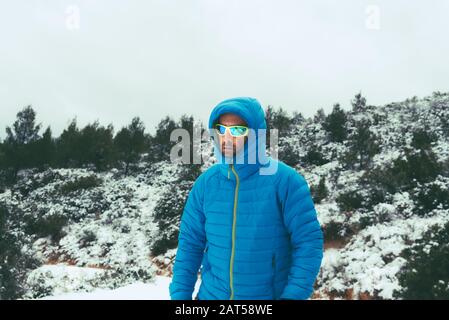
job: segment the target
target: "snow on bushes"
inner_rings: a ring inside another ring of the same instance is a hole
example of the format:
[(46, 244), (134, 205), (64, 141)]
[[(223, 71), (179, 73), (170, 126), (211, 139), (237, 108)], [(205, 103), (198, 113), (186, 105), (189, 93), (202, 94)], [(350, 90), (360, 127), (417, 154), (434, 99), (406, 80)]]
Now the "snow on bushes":
[(80, 291), (87, 292), (91, 291), (100, 286), (102, 277), (104, 270), (92, 268), (83, 268), (71, 266), (59, 265), (44, 265), (32, 271), (28, 276), (26, 284), (27, 284), (28, 290), (26, 294), (23, 298), (28, 299), (34, 299), (54, 295), (58, 295), (70, 292)]
[[(108, 278), (109, 284), (114, 287), (140, 280), (145, 281), (150, 280), (156, 268), (151, 263), (150, 248), (157, 233), (157, 225), (153, 223), (154, 206), (160, 196), (160, 189), (141, 182), (143, 176), (116, 178), (113, 172), (100, 174), (84, 169), (51, 169), (41, 173), (27, 177), (31, 183), (19, 183), (20, 189), (2, 195), (7, 202), (16, 205), (22, 212), (22, 230), (34, 239), (35, 256), (43, 263), (68, 263), (75, 266), (101, 268), (105, 270), (104, 277)], [(49, 288), (35, 289), (42, 294)], [(37, 276), (40, 280), (47, 274)]]
[(409, 248), (407, 248), (401, 255), (408, 261), (398, 274), (399, 282), (402, 288), (398, 289), (394, 294), (395, 298), (410, 299), (449, 299), (449, 222), (444, 227), (434, 226), (427, 231), (422, 239), (420, 239)]
[(395, 290), (401, 290), (403, 286), (399, 283), (398, 274), (402, 267), (407, 264), (407, 260), (402, 254), (403, 250), (407, 249), (416, 241), (422, 238), (427, 230), (434, 226), (440, 228), (449, 220), (449, 212), (444, 210), (437, 210), (432, 217), (424, 218), (415, 216), (408, 219), (397, 219), (393, 221), (368, 227), (353, 237), (349, 243), (342, 249), (338, 250), (333, 249), (325, 252), (321, 270), (317, 280), (318, 293), (323, 298), (352, 298), (357, 299), (367, 294), (372, 298), (392, 299)]

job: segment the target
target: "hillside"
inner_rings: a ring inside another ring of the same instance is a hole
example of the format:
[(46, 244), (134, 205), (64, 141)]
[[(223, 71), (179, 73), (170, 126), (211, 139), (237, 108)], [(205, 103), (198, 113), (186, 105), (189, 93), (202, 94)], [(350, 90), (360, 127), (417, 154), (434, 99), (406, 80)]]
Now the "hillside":
[[(321, 271), (316, 282), (315, 299), (405, 299), (418, 297), (433, 299), (449, 297), (449, 240), (449, 93), (436, 93), (423, 99), (413, 98), (383, 106), (369, 106), (360, 96), (353, 101), (351, 110), (346, 111), (337, 104), (329, 115), (319, 112), (314, 118), (290, 117), (279, 110), (270, 120), (271, 125), (279, 129), (279, 157), (305, 176), (312, 190), (319, 220), (325, 235), (325, 253)], [(16, 183), (0, 193), (2, 242), (9, 244), (10, 257), (15, 254), (14, 270), (4, 274), (14, 274), (20, 288), (19, 298), (43, 298), (66, 293), (111, 290), (135, 284), (150, 283), (158, 276), (170, 276), (176, 250), (176, 242), (180, 216), (185, 199), (196, 176), (210, 165), (210, 161), (199, 168), (150, 159), (143, 153), (127, 175), (121, 169), (97, 170), (90, 168), (57, 168), (20, 170)], [(59, 265), (89, 270), (80, 276), (66, 268), (58, 269)], [(2, 295), (13, 294), (5, 286)], [(281, 125), (282, 116), (289, 121)]]

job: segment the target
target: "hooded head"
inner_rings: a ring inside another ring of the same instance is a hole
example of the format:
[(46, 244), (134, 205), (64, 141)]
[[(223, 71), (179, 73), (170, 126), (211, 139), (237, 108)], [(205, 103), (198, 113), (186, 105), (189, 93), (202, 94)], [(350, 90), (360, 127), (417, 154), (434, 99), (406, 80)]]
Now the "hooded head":
[[(212, 111), (209, 120), (208, 126), (211, 136), (214, 137), (214, 153), (222, 170), (226, 175), (229, 168), (229, 164), (234, 164), (236, 170), (239, 175), (248, 175), (252, 173), (269, 160), (266, 154), (266, 129), (267, 129), (264, 112), (260, 104), (256, 99), (249, 97), (238, 97), (225, 100), (216, 105)], [(222, 114), (229, 113), (236, 114), (245, 121), (250, 129), (250, 132), (247, 141), (244, 146), (243, 151), (233, 156), (233, 159), (228, 159), (223, 155), (213, 128)]]

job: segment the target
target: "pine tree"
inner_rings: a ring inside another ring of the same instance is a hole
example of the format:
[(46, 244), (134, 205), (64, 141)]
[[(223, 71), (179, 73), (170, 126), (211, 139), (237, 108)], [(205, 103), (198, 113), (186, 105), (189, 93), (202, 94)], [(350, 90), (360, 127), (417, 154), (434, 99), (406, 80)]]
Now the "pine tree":
[(287, 142), (288, 143), (282, 143), (281, 141), (281, 145), (279, 147), (279, 153), (278, 155), (279, 159), (288, 165), (294, 167), (300, 163), (300, 161), (299, 157), (296, 153), (292, 144)]
[(96, 169), (101, 171), (109, 168), (113, 161), (114, 154), (113, 137), (113, 126), (111, 123), (106, 127), (100, 126), (98, 120), (93, 123), (87, 125), (80, 131), (79, 156), (83, 165), (94, 165)]
[(312, 145), (303, 159), (303, 162), (308, 165), (315, 165), (319, 166), (327, 163), (328, 162), (323, 156), (321, 148), (316, 146), (317, 145)]
[(38, 132), (39, 132), (42, 124), (36, 125), (35, 122), (36, 114), (31, 106), (28, 106), (21, 111), (17, 113), (17, 120), (14, 122), (12, 130), (9, 126), (6, 129), (7, 137), (7, 141), (15, 143), (19, 145), (25, 145), (31, 142), (38, 140), (39, 136)]
[(304, 122), (305, 120), (305, 119), (301, 112), (295, 111), (294, 110), (291, 120), (292, 126), (297, 126)]
[(350, 138), (350, 152), (357, 156), (358, 164), (360, 169), (366, 169), (369, 165), (374, 155), (380, 151), (380, 147), (377, 141), (377, 137), (369, 130), (371, 123), (369, 120), (364, 119), (355, 123), (355, 130), (353, 134)]
[(323, 108), (319, 108), (315, 114), (314, 117), (314, 122), (320, 124), (324, 124), (325, 120), (326, 120), (326, 116)]
[(138, 116), (132, 119), (131, 124), (126, 127), (122, 128), (116, 135), (114, 139), (114, 145), (116, 149), (117, 153), (118, 160), (125, 162), (125, 175), (128, 175), (129, 166), (133, 164), (139, 160), (140, 155), (145, 149), (145, 127), (143, 123)]
[(422, 239), (417, 240), (413, 246), (404, 250), (401, 255), (408, 261), (398, 274), (398, 278), (401, 289), (394, 292), (394, 297), (398, 298), (416, 300), (449, 300), (449, 224), (448, 222), (444, 227), (434, 226), (426, 232)]
[(419, 128), (413, 132), (413, 136), (411, 146), (417, 149), (422, 150), (430, 150), (432, 147), (432, 142), (436, 142), (437, 138), (435, 134), (431, 132), (431, 131), (428, 125), (423, 128)]
[(155, 135), (151, 139), (151, 144), (149, 149), (149, 153), (148, 157), (150, 162), (156, 162), (170, 159), (170, 151), (175, 143), (170, 141), (170, 136), (173, 131), (177, 128), (177, 124), (171, 117), (167, 116), (162, 120), (161, 120), (157, 126)]
[(54, 139), (52, 137), (52, 132), (50, 127), (47, 128), (40, 139), (36, 141), (35, 146), (36, 146), (34, 151), (36, 155), (37, 161), (37, 166), (42, 169), (42, 168), (52, 166), (55, 164), (56, 151), (56, 147)]
[(352, 107), (353, 112), (358, 113), (364, 111), (366, 108), (366, 98), (363, 97), (360, 91), (359, 93), (355, 95), (355, 98), (351, 101)]
[(24, 292), (24, 284), (27, 271), (37, 266), (37, 262), (33, 258), (28, 256), (21, 251), (21, 247), (23, 239), (23, 234), (18, 227), (21, 216), (17, 213), (11, 212), (4, 203), (0, 202), (0, 300), (19, 299)]
[(330, 136), (330, 140), (334, 142), (343, 142), (347, 137), (347, 130), (346, 123), (347, 119), (345, 111), (341, 109), (338, 103), (333, 106), (333, 111), (327, 116), (323, 128), (328, 132)]
[(316, 188), (312, 187), (311, 190), (312, 195), (315, 203), (319, 204), (323, 200), (328, 196), (328, 190), (326, 186), (326, 181), (325, 176), (322, 176), (320, 179), (318, 186)]
[(193, 116), (183, 115), (182, 115), (180, 120), (178, 122), (178, 127), (183, 129), (187, 131), (189, 134), (190, 139), (189, 144), (189, 160), (188, 164), (184, 164), (184, 166), (191, 164), (193, 164), (195, 150), (194, 149), (194, 141), (193, 137), (194, 137), (195, 124)]
[(81, 165), (80, 144), (81, 136), (79, 128), (77, 126), (77, 121), (75, 117), (66, 129), (64, 129), (60, 136), (56, 141), (57, 159), (59, 166), (66, 167), (77, 167)]
[[(278, 129), (278, 138), (285, 137), (289, 132), (292, 124), (292, 120), (286, 111), (280, 106), (276, 111), (272, 106), (268, 106), (265, 114), (267, 126), (267, 130), (274, 129)], [(269, 143), (269, 132), (267, 132), (267, 143)]]
[(12, 128), (8, 126), (6, 129), (7, 136), (4, 145), (5, 159), (6, 165), (12, 170), (12, 181), (16, 180), (18, 171), (22, 169), (31, 167), (35, 165), (37, 161), (36, 159), (36, 155), (33, 151), (35, 142), (40, 139), (39, 132), (42, 124), (35, 124), (36, 114), (31, 106), (28, 106), (21, 111), (17, 113), (17, 119), (14, 123)]

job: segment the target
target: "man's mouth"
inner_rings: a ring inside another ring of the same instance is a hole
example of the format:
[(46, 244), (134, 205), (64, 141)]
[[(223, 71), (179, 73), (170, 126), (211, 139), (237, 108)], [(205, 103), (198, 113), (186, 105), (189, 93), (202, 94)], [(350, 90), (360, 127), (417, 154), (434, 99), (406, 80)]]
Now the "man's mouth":
[(234, 147), (233, 149), (233, 146), (223, 146), (222, 149), (228, 151), (233, 151)]

